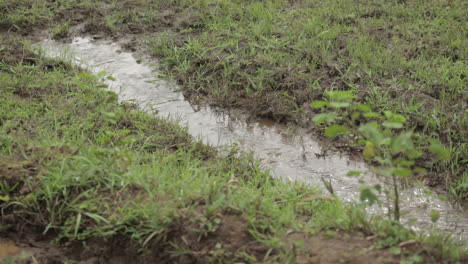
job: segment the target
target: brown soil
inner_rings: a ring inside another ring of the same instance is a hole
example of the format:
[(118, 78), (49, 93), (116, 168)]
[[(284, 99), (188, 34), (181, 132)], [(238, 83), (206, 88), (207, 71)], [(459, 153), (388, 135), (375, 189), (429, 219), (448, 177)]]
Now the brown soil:
[[(90, 239), (86, 241), (63, 242), (57, 246), (50, 243), (57, 234), (41, 235), (40, 230), (28, 229), (17, 232), (8, 232), (0, 236), (4, 240), (0, 240), (0, 260), (10, 257), (22, 263), (62, 263), (66, 260), (72, 260), (81, 263), (182, 263), (230, 263), (245, 261), (239, 253), (246, 252), (260, 260), (267, 252), (268, 248), (255, 240), (249, 233), (245, 219), (239, 215), (225, 214), (216, 215), (222, 221), (214, 232), (202, 232), (198, 231), (204, 227), (202, 222), (191, 220), (194, 218), (182, 218), (174, 223), (174, 227), (171, 232), (155, 236), (143, 250), (136, 242), (129, 240), (127, 236), (121, 235), (116, 235), (105, 240), (101, 239)], [(179, 249), (184, 249), (179, 253), (175, 253), (176, 249), (170, 243), (178, 244)], [(27, 255), (23, 260), (19, 261), (21, 255)]]
[(291, 248), (297, 251), (297, 254), (295, 263), (300, 264), (330, 264), (337, 263), (360, 264), (375, 264), (379, 263), (394, 264), (400, 263), (401, 258), (407, 258), (412, 256), (416, 253), (424, 259), (423, 263), (444, 263), (442, 257), (433, 254), (429, 254), (424, 249), (422, 245), (414, 241), (410, 241), (401, 243), (399, 249), (400, 253), (396, 254), (389, 249), (378, 249), (371, 241), (371, 237), (366, 238), (360, 234), (337, 233), (332, 235), (319, 234), (314, 236), (304, 233), (293, 233), (286, 238), (289, 242)]
[(4, 239), (0, 244), (0, 262), (9, 260), (15, 263), (48, 263), (62, 263), (66, 260), (64, 251), (61, 248), (50, 243), (52, 238), (49, 236), (41, 236), (40, 233), (32, 232), (19, 232), (17, 233), (10, 233), (2, 235), (0, 232), (0, 238)]
[[(245, 220), (241, 217), (236, 215), (225, 215), (218, 229), (214, 232), (204, 235), (194, 231), (197, 226), (188, 219), (181, 219), (179, 229), (165, 235), (167, 239), (166, 243), (152, 242), (142, 252), (139, 246), (124, 236), (114, 236), (105, 240), (100, 239), (69, 243), (64, 243), (57, 245), (51, 243), (55, 234), (43, 235), (36, 231), (30, 230), (17, 233), (0, 234), (0, 261), (10, 259), (14, 260), (18, 263), (36, 263), (40, 264), (61, 263), (72, 260), (76, 263), (90, 264), (105, 263), (119, 264), (128, 263), (180, 263), (184, 264), (199, 263), (269, 263), (278, 257), (278, 252), (272, 252), (267, 260), (263, 260), (268, 251), (268, 247), (258, 242), (249, 234)], [(361, 234), (351, 234), (339, 232), (331, 236), (323, 234), (312, 235), (305, 233), (293, 233), (283, 238), (286, 245), (284, 252), (288, 260), (283, 260), (289, 263), (306, 264), (333, 264), (338, 263), (361, 264), (396, 264), (415, 255), (422, 257), (422, 263), (448, 263), (441, 256), (428, 251), (419, 242), (413, 241), (402, 242), (395, 250), (376, 248), (371, 239), (365, 237)], [(255, 257), (256, 261), (244, 259), (240, 253), (244, 252)], [(178, 245), (180, 252), (172, 246), (167, 242), (172, 242)]]

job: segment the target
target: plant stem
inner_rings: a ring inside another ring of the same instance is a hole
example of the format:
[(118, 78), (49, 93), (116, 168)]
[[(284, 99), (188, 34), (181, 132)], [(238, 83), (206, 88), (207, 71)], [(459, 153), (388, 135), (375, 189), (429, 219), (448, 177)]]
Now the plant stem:
[(399, 196), (398, 183), (395, 174), (392, 174), (393, 183), (394, 191), (394, 219), (399, 222), (400, 220), (400, 215), (399, 200)]

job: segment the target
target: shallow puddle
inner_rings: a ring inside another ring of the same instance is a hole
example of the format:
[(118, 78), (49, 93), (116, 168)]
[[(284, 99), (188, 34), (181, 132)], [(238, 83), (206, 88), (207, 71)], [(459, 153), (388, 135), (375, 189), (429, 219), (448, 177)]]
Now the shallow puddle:
[[(286, 127), (267, 120), (246, 121), (246, 116), (217, 111), (206, 107), (199, 109), (185, 100), (180, 90), (174, 83), (158, 79), (157, 65), (141, 64), (130, 53), (122, 51), (118, 44), (105, 40), (94, 41), (90, 38), (76, 38), (70, 43), (62, 43), (50, 40), (43, 41), (41, 45), (49, 56), (61, 56), (72, 59), (74, 63), (87, 67), (95, 73), (105, 71), (117, 80), (109, 82), (110, 88), (118, 94), (121, 101), (131, 101), (136, 103), (144, 110), (157, 109), (160, 116), (174, 119), (185, 125), (193, 136), (201, 138), (204, 142), (218, 146), (235, 144), (245, 151), (252, 151), (272, 173), (275, 177), (322, 187), (324, 181), (330, 182), (339, 198), (344, 201), (355, 201), (358, 197), (361, 185), (358, 180), (364, 180), (367, 184), (380, 182), (369, 173), (358, 178), (346, 177), (347, 171), (367, 171), (367, 167), (362, 161), (335, 153), (329, 153), (325, 156), (322, 155), (322, 146), (313, 136), (300, 129), (291, 130)], [(468, 216), (452, 208), (449, 203), (439, 199), (434, 195), (429, 195), (426, 187), (413, 187), (401, 191), (402, 208), (401, 213), (403, 223), (416, 218), (413, 228), (426, 231), (432, 227), (451, 232), (461, 239), (468, 240)], [(440, 213), (440, 220), (434, 224), (430, 221), (430, 212), (437, 209)], [(374, 213), (383, 214), (379, 208), (373, 208)]]

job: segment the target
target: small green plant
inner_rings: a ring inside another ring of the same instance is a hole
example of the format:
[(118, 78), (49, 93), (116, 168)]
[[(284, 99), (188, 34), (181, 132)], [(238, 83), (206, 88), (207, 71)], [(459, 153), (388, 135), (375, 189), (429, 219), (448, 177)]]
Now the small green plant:
[(71, 22), (67, 21), (62, 24), (59, 24), (54, 27), (52, 31), (54, 38), (62, 38), (68, 36), (69, 32), (69, 29), (70, 23)]
[[(401, 183), (408, 182), (409, 178), (416, 173), (426, 173), (426, 168), (417, 167), (415, 160), (422, 156), (422, 151), (426, 149), (445, 160), (450, 157), (450, 152), (442, 146), (438, 139), (428, 139), (428, 145), (415, 145), (413, 138), (413, 132), (405, 129), (406, 117), (400, 114), (389, 111), (378, 112), (373, 110), (366, 104), (355, 102), (356, 97), (353, 91), (327, 91), (325, 95), (325, 100), (313, 101), (311, 107), (318, 109), (323, 109), (322, 113), (315, 115), (312, 120), (317, 124), (325, 127), (324, 134), (328, 137), (345, 136), (351, 139), (355, 139), (362, 148), (363, 158), (372, 164), (372, 172), (384, 179), (384, 185), (378, 185), (362, 188), (360, 197), (362, 201), (366, 201), (371, 205), (379, 201), (378, 194), (384, 192), (389, 202), (389, 215), (392, 211), (394, 221), (400, 221), (399, 191)], [(361, 172), (349, 172), (348, 176), (358, 176)]]
[(116, 13), (104, 17), (105, 24), (109, 30), (113, 32), (118, 31), (119, 27), (118, 25), (121, 20), (122, 14), (120, 13)]
[(400, 261), (401, 264), (411, 264), (422, 263), (424, 261), (422, 257), (418, 255), (414, 255), (406, 259)]

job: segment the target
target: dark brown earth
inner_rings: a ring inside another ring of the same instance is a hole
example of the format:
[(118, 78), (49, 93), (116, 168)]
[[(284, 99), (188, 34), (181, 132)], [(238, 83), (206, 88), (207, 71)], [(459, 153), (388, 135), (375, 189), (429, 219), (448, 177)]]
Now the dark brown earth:
[[(168, 239), (185, 246), (186, 254), (174, 254), (174, 248), (150, 242), (143, 252), (139, 250), (138, 246), (124, 237), (115, 236), (106, 240), (90, 240), (81, 242), (63, 243), (59, 245), (51, 244), (53, 234), (44, 235), (30, 230), (17, 233), (0, 234), (0, 260), (12, 259), (20, 263), (63, 263), (70, 260), (85, 264), (110, 263), (181, 263), (185, 264), (194, 263), (233, 263), (245, 261), (245, 259), (237, 257), (237, 253), (247, 252), (258, 260), (246, 263), (271, 263), (271, 258), (266, 262), (262, 260), (269, 248), (257, 242), (248, 232), (246, 223), (241, 217), (234, 215), (227, 215), (222, 218), (222, 223), (215, 232), (202, 236), (197, 232), (193, 232), (194, 224), (184, 225), (167, 235)], [(313, 235), (302, 233), (293, 233), (283, 238), (288, 248), (284, 253), (288, 255), (289, 263), (308, 264), (328, 264), (339, 263), (362, 264), (377, 264), (381, 263), (398, 264), (402, 255), (409, 258), (415, 254), (421, 256), (421, 263), (446, 263), (443, 258), (428, 251), (419, 243), (415, 241), (402, 242), (399, 247), (392, 249), (377, 249), (372, 241), (372, 237), (365, 237), (360, 234), (351, 234), (338, 232), (331, 235), (321, 234)], [(274, 257), (277, 252), (271, 252), (270, 256)], [(186, 219), (181, 222), (190, 221)]]
[[(412, 256), (416, 251), (423, 257), (423, 263), (444, 263), (443, 259), (427, 252), (417, 241), (409, 241), (401, 243), (399, 247), (393, 250), (387, 249), (378, 249), (372, 242), (372, 236), (366, 237), (360, 234), (337, 233), (332, 235), (320, 234), (313, 236), (309, 234), (299, 233), (295, 233), (288, 236), (288, 241), (293, 242), (301, 241), (303, 244), (302, 250), (298, 250), (295, 263), (302, 264), (310, 264), (323, 263), (327, 264), (336, 263), (347, 263), (351, 264), (372, 263), (400, 263), (400, 254), (404, 256)], [(395, 254), (396, 250), (400, 253)]]

